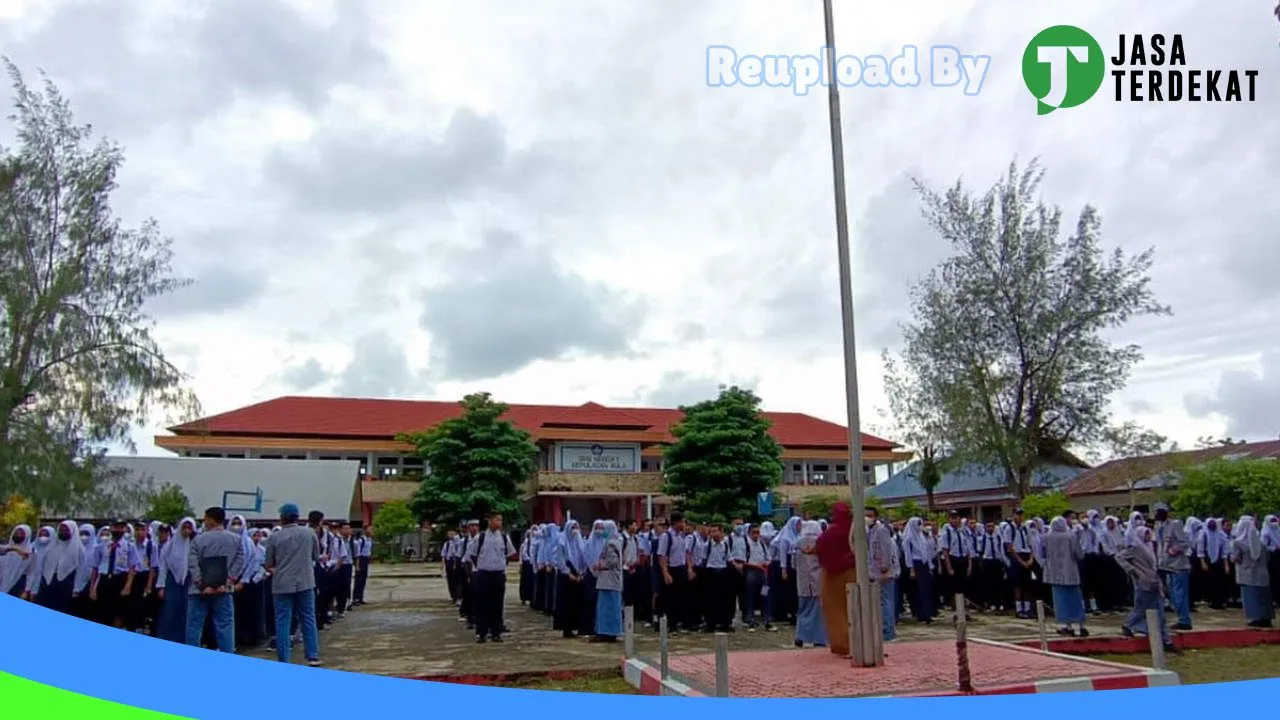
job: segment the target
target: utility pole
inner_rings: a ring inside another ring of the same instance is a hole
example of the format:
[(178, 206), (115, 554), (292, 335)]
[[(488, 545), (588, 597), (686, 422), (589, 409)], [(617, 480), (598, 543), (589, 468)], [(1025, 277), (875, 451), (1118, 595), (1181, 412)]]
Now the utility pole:
[(836, 67), (836, 54), (832, 0), (824, 0), (826, 80), (828, 86), (830, 134), (831, 138), (837, 245), (841, 303), (849, 448), (848, 475), (851, 488), (853, 521), (850, 539), (856, 562), (857, 604), (854, 615), (858, 626), (854, 636), (857, 641), (850, 649), (854, 664), (863, 667), (883, 665), (883, 651), (881, 643), (877, 642), (881, 628), (873, 627), (876, 614), (872, 604), (878, 601), (878, 594), (873, 596), (868, 563), (868, 537), (865, 522), (865, 490), (861, 438), (851, 263), (840, 103)]

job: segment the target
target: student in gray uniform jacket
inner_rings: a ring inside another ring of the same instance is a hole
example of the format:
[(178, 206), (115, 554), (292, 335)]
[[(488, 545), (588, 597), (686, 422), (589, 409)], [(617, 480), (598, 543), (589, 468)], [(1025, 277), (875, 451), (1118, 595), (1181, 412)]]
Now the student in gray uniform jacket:
[(1273, 611), (1267, 557), (1254, 518), (1246, 515), (1239, 518), (1233, 530), (1233, 537), (1230, 544), (1230, 556), (1235, 568), (1235, 577), (1240, 589), (1244, 613), (1250, 627), (1268, 628), (1272, 626)]
[(1051, 588), (1054, 613), (1060, 626), (1058, 633), (1064, 635), (1073, 635), (1073, 625), (1078, 627), (1078, 636), (1083, 637), (1088, 635), (1085, 625), (1086, 615), (1082, 591), (1082, 580), (1080, 568), (1086, 554), (1077, 534), (1072, 531), (1064, 517), (1055, 517), (1051, 523), (1049, 532), (1041, 539), (1044, 558), (1044, 583)]
[(610, 520), (603, 523), (603, 533), (604, 545), (600, 557), (595, 566), (596, 590), (594, 634), (591, 638), (590, 642), (615, 642), (622, 633), (622, 605), (623, 575), (622, 542), (615, 522)]

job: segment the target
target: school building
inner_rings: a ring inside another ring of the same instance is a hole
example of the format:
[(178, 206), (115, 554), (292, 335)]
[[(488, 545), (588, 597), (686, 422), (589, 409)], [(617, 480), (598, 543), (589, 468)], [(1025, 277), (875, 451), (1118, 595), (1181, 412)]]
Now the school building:
[(1092, 508), (1121, 517), (1133, 510), (1147, 512), (1154, 503), (1167, 499), (1177, 487), (1180, 469), (1218, 460), (1265, 459), (1280, 460), (1280, 440), (1219, 446), (1201, 449), (1113, 460), (1083, 472), (1066, 485), (1064, 491), (1075, 509), (1082, 512)]
[[(993, 463), (948, 463), (942, 460), (940, 469), (941, 479), (933, 491), (934, 508), (939, 511), (956, 511), (965, 517), (986, 520), (1008, 519), (1018, 504), (1017, 494), (1009, 487), (1004, 467)], [(916, 460), (868, 491), (869, 495), (878, 499), (886, 509), (898, 508), (909, 501), (924, 511), (927, 507), (928, 494), (919, 481), (921, 466)], [(1065, 452), (1053, 457), (1046, 457), (1033, 473), (1030, 484), (1032, 492), (1048, 492), (1063, 489), (1088, 466)]]
[[(397, 435), (425, 430), (462, 413), (456, 402), (287, 396), (266, 401), (169, 428), (172, 434), (155, 437), (155, 444), (185, 458), (344, 461), (356, 463), (361, 518), (367, 525), (381, 503), (411, 498), (428, 468)], [(674, 501), (662, 493), (663, 446), (674, 441), (669, 429), (684, 417), (678, 409), (607, 407), (593, 402), (576, 406), (512, 405), (505, 418), (530, 434), (539, 449), (537, 473), (526, 484), (522, 496), (530, 520), (562, 522), (570, 513), (572, 517), (644, 518), (666, 513)], [(774, 438), (783, 446), (784, 486), (778, 489), (783, 503), (797, 503), (812, 494), (839, 494), (849, 483), (847, 428), (800, 413), (766, 411)], [(863, 480), (873, 485), (877, 471), (892, 473), (894, 465), (911, 459), (893, 441), (862, 434)]]

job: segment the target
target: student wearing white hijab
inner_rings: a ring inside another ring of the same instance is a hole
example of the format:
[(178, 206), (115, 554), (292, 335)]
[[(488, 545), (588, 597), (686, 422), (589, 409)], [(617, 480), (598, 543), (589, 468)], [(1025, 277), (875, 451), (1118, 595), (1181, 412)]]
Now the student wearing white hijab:
[(38, 604), (49, 609), (66, 614), (70, 613), (75, 590), (77, 576), (82, 570), (84, 563), (84, 548), (78, 537), (78, 526), (73, 520), (64, 520), (58, 527), (51, 543), (43, 555), (38, 588), (34, 591), (29, 587), (27, 592), (34, 592)]
[[(795, 574), (792, 567), (802, 518), (797, 515), (788, 519), (784, 527), (770, 543), (771, 556), (769, 585), (772, 598), (773, 619), (775, 623), (785, 621), (794, 622), (797, 602)], [(778, 571), (774, 575), (774, 567)]]
[(814, 550), (821, 531), (820, 523), (814, 521), (804, 521), (801, 526), (800, 536), (797, 546), (798, 553), (795, 559), (798, 605), (794, 645), (799, 648), (808, 645), (814, 647), (825, 647), (827, 643), (826, 628), (822, 613), (821, 596), (821, 568)]
[(552, 553), (551, 562), (557, 573), (557, 583), (554, 600), (554, 610), (553, 629), (561, 631), (564, 638), (569, 639), (577, 636), (581, 624), (582, 598), (582, 576), (586, 571), (583, 561), (585, 542), (581, 536), (579, 522), (571, 519), (566, 522)]
[(1134, 511), (1125, 525), (1125, 533), (1124, 535), (1126, 544), (1132, 545), (1138, 543), (1143, 542), (1145, 523), (1145, 519), (1140, 512)]
[(1270, 579), (1271, 594), (1273, 599), (1280, 598), (1280, 518), (1273, 514), (1266, 515), (1260, 531), (1260, 535), (1264, 550), (1266, 551), (1268, 572)]
[(1103, 586), (1099, 594), (1099, 609), (1107, 613), (1127, 605), (1131, 596), (1128, 577), (1116, 561), (1115, 556), (1126, 544), (1124, 533), (1118, 518), (1110, 515), (1104, 518), (1101, 531), (1098, 536), (1102, 567)]
[(580, 615), (579, 633), (583, 638), (595, 635), (597, 566), (605, 547), (605, 520), (597, 519), (592, 523), (592, 527), (583, 547), (583, 561), (586, 571), (582, 576), (582, 611)]
[(44, 557), (52, 543), (55, 529), (51, 526), (42, 526), (36, 533), (33, 549), (34, 553), (34, 559), (28, 571), (26, 598), (34, 600), (40, 586), (40, 580), (43, 570)]
[(85, 523), (79, 526), (78, 537), (84, 549), (83, 561), (81, 572), (77, 574), (72, 606), (72, 614), (81, 619), (94, 620), (93, 608), (88, 596), (89, 583), (96, 562), (97, 544), (97, 538), (93, 525)]
[(156, 637), (180, 644), (185, 643), (188, 593), (188, 565), (190, 545), (197, 532), (197, 525), (194, 518), (188, 516), (179, 522), (178, 529), (161, 548), (159, 566), (158, 594), (161, 601)]
[(594, 635), (590, 637), (590, 642), (616, 642), (617, 638), (623, 634), (622, 607), (623, 573), (622, 546), (616, 523), (610, 519), (603, 522), (602, 532), (603, 546), (594, 568), (596, 580), (595, 587), (596, 593), (595, 604)]
[(1183, 527), (1189, 542), (1188, 554), (1190, 565), (1190, 605), (1193, 613), (1196, 609), (1196, 605), (1204, 600), (1204, 579), (1198, 556), (1199, 539), (1204, 530), (1204, 522), (1195, 517), (1188, 517), (1183, 524)]
[(1219, 610), (1225, 608), (1227, 600), (1228, 580), (1231, 572), (1228, 561), (1230, 539), (1222, 529), (1222, 520), (1218, 518), (1208, 518), (1198, 540), (1197, 555), (1201, 571), (1203, 596), (1211, 608)]
[(1085, 637), (1089, 634), (1085, 626), (1086, 613), (1081, 588), (1082, 579), (1080, 569), (1084, 556), (1084, 549), (1078, 538), (1071, 530), (1066, 519), (1060, 516), (1054, 518), (1050, 526), (1050, 530), (1041, 540), (1044, 568), (1044, 583), (1051, 588), (1053, 611), (1060, 626), (1058, 634)]
[(1236, 523), (1230, 545), (1230, 557), (1235, 566), (1235, 577), (1240, 590), (1244, 613), (1249, 626), (1256, 628), (1272, 628), (1273, 609), (1266, 553), (1253, 516), (1243, 515)]
[(1131, 541), (1117, 553), (1116, 560), (1132, 580), (1134, 591), (1133, 608), (1121, 629), (1121, 634), (1129, 638), (1137, 634), (1146, 634), (1151, 630), (1147, 627), (1146, 614), (1147, 610), (1156, 610), (1158, 615), (1162, 642), (1167, 651), (1172, 651), (1164, 610), (1164, 586), (1159, 575), (1156, 557), (1153, 548), (1154, 541), (1152, 531), (1141, 525), (1134, 525), (1131, 519)]
[(536, 603), (534, 599), (534, 559), (537, 549), (536, 539), (539, 533), (538, 525), (532, 525), (525, 531), (521, 540), (519, 555), (520, 570), (519, 575), (519, 599), (522, 605), (532, 605), (536, 610)]
[(28, 577), (35, 562), (35, 553), (31, 529), (28, 525), (22, 524), (16, 526), (11, 532), (8, 543), (0, 547), (0, 592), (15, 597), (26, 597)]
[(1082, 589), (1092, 612), (1099, 612), (1105, 604), (1105, 591), (1106, 577), (1101, 546), (1101, 537), (1104, 532), (1104, 525), (1101, 513), (1095, 509), (1089, 509), (1086, 514), (1086, 519), (1079, 531), (1080, 543), (1084, 552), (1084, 558), (1082, 562)]
[(914, 617), (920, 623), (931, 624), (935, 614), (933, 580), (933, 560), (936, 548), (924, 534), (922, 518), (913, 517), (908, 520), (903, 533), (902, 547), (909, 567), (909, 574), (914, 590), (910, 603)]

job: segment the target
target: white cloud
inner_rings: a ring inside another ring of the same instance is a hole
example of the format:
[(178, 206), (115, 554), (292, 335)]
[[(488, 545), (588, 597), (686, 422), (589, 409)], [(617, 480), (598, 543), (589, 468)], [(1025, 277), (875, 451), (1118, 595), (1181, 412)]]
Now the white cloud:
[[(82, 116), (128, 148), (118, 209), (131, 222), (152, 215), (176, 242), (178, 268), (201, 284), (156, 306), (162, 333), (210, 412), (311, 386), (319, 393), (345, 389), (445, 398), (483, 387), (512, 402), (634, 401), (668, 387), (752, 380), (769, 406), (844, 419), (825, 96), (795, 97), (784, 90), (705, 87), (706, 46), (731, 45), (743, 53), (815, 53), (822, 41), (821, 6), (746, 0), (629, 3), (553, 0), (522, 6), (503, 1), (151, 2), (132, 0), (19, 3), (0, 2), (5, 50), (22, 68), (47, 68)], [(1104, 239), (1128, 250), (1157, 247), (1154, 287), (1176, 315), (1128, 326), (1116, 339), (1143, 344), (1148, 356), (1115, 408), (1188, 444), (1199, 434), (1266, 430), (1278, 411), (1243, 404), (1280, 387), (1280, 372), (1230, 375), (1274, 347), (1277, 201), (1269, 161), (1280, 154), (1280, 123), (1271, 87), (1278, 27), (1266, 4), (1177, 1), (1129, 7), (1095, 0), (1037, 3), (904, 1), (896, 4), (836, 3), (841, 53), (860, 55), (940, 42), (993, 57), (985, 87), (976, 98), (952, 90), (850, 89), (843, 94), (865, 423), (883, 403), (876, 353), (896, 342), (908, 288), (945, 250), (919, 223), (904, 177), (989, 184), (1013, 156), (1043, 158), (1048, 196), (1071, 213), (1090, 201), (1104, 212)], [(1261, 69), (1259, 101), (1249, 104), (1116, 104), (1108, 86), (1088, 105), (1038, 118), (1019, 75), (1021, 49), (1038, 29), (1061, 22), (1088, 27), (1109, 51), (1118, 32), (1182, 31), (1192, 67)], [(504, 228), (525, 243), (519, 264), (483, 254), (485, 232)], [(507, 342), (513, 322), (525, 335)], [(538, 292), (515, 292), (526, 279)], [(451, 297), (470, 312), (449, 311)]]

